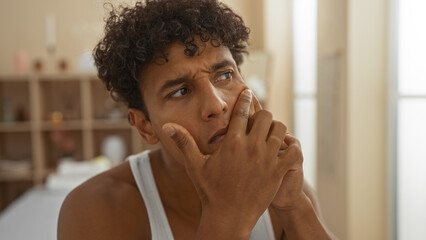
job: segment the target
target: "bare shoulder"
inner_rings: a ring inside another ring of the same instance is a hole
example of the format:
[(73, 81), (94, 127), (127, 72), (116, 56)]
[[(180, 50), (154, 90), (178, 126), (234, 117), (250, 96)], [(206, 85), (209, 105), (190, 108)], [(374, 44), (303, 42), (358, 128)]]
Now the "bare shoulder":
[(59, 217), (58, 226), (58, 240), (75, 239), (150, 239), (150, 233), (149, 223), (145, 206), (133, 178), (128, 161), (116, 167), (90, 179), (69, 193), (62, 205)]

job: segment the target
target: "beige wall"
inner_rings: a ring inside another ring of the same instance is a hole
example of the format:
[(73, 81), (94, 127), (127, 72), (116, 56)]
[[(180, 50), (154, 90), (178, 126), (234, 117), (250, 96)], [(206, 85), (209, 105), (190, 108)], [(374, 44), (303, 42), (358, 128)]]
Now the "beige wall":
[[(70, 65), (71, 71), (75, 70), (76, 61), (78, 56), (86, 49), (91, 50), (102, 32), (102, 23), (103, 13), (102, 4), (97, 1), (86, 1), (82, 0), (74, 1), (66, 1), (44, 0), (37, 1), (23, 0), (19, 1), (9, 0), (2, 0), (0, 11), (0, 30), (2, 34), (0, 45), (1, 54), (0, 57), (0, 73), (14, 73), (14, 56), (17, 50), (24, 50), (28, 55), (30, 62), (40, 58), (44, 63), (46, 70), (52, 71), (57, 69), (56, 65), (58, 60), (63, 58), (67, 59)], [(45, 42), (45, 14), (54, 14), (56, 18), (57, 47), (55, 54), (48, 54)]]
[(347, 172), (348, 160), (346, 148), (347, 134), (347, 125), (346, 121), (347, 105), (347, 19), (347, 1), (335, 0), (323, 0), (318, 2), (318, 27), (317, 52), (318, 70), (317, 74), (318, 86), (318, 112), (317, 116), (318, 120), (317, 149), (317, 189), (321, 204), (325, 220), (329, 228), (341, 239), (348, 239), (348, 217)]
[(371, 1), (367, 0), (351, 0), (349, 5), (348, 40), (349, 49), (348, 56), (348, 139), (347, 143), (348, 155), (348, 207), (349, 225), (348, 232), (351, 239), (387, 239), (386, 233), (387, 205), (387, 186), (386, 182), (387, 176), (386, 152), (387, 106), (386, 100), (387, 44), (387, 13), (388, 5), (386, 0)]
[(354, 240), (358, 239), (375, 240), (388, 239), (387, 232), (387, 173), (386, 154), (387, 105), (386, 101), (387, 41), (387, 0), (370, 1), (366, 0), (324, 0), (319, 2), (318, 66), (319, 96), (318, 189), (326, 220), (333, 231), (342, 239)]
[(292, 114), (293, 110), (292, 71), (292, 52), (291, 23), (291, 1), (287, 0), (283, 1), (269, 0), (264, 0), (264, 49), (267, 53), (269, 57), (269, 76), (268, 80), (269, 88), (269, 97), (267, 106), (270, 111), (274, 114), (274, 118), (284, 122), (287, 126), (289, 131), (293, 132), (293, 118)]
[[(14, 74), (14, 56), (18, 50), (25, 50), (31, 63), (36, 59), (41, 59), (44, 63), (46, 72), (52, 72), (57, 71), (57, 64), (60, 59), (66, 59), (69, 63), (71, 72), (75, 72), (76, 68), (78, 56), (86, 50), (92, 50), (95, 45), (102, 34), (104, 24), (103, 19), (107, 14), (103, 7), (103, 2), (111, 2), (115, 5), (122, 2), (134, 4), (135, 0), (114, 0), (110, 1), (102, 0), (77, 0), (71, 1), (59, 0), (40, 0), (36, 1), (26, 0), (14, 1), (16, 0), (2, 0), (0, 3), (0, 30), (1, 34), (0, 43), (0, 74)], [(263, 48), (263, 6), (262, 1), (254, 0), (227, 0), (226, 2), (238, 12), (244, 19), (252, 31), (251, 36), (251, 49), (259, 49)], [(45, 37), (45, 18), (46, 14), (54, 14), (56, 19), (57, 46), (56, 50), (52, 55), (47, 52)]]

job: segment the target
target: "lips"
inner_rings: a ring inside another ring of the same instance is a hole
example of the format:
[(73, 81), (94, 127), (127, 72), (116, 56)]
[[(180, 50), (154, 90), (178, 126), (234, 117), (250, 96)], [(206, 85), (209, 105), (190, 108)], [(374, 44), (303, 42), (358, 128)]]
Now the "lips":
[(213, 135), (214, 136), (210, 138), (209, 143), (209, 144), (213, 143), (220, 138), (224, 136), (227, 132), (227, 128), (224, 128), (219, 130)]

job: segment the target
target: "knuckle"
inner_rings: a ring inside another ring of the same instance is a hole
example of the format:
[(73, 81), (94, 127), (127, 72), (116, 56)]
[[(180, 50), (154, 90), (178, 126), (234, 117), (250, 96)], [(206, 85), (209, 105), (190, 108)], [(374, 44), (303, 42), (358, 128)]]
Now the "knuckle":
[(258, 156), (262, 154), (263, 150), (263, 144), (259, 142), (255, 142), (254, 145), (253, 143), (249, 149), (250, 154), (253, 156)]
[(274, 126), (278, 128), (284, 130), (282, 131), (286, 132), (287, 128), (285, 124), (283, 122), (276, 120), (273, 121)]
[(287, 150), (289, 150), (294, 158), (299, 159), (303, 158), (302, 152), (300, 147), (297, 145), (294, 144), (290, 146)]
[(273, 117), (272, 113), (270, 111), (266, 110), (261, 110), (259, 111), (259, 115), (260, 115), (264, 118), (268, 119), (272, 119)]
[(273, 117), (273, 116), (272, 112), (271, 112), (267, 110), (263, 110), (264, 113), (266, 117), (272, 119)]
[(269, 142), (274, 145), (281, 145), (283, 140), (280, 138), (276, 136), (270, 136), (268, 140), (268, 142)]
[(240, 133), (236, 132), (231, 133), (227, 134), (227, 136), (231, 142), (235, 143), (239, 143), (240, 142), (242, 137)]
[(228, 134), (227, 137), (229, 140), (230, 144), (227, 145), (228, 150), (233, 153), (236, 152), (240, 151), (241, 149), (242, 142), (242, 138), (241, 134), (237, 133), (230, 133), (232, 134)]

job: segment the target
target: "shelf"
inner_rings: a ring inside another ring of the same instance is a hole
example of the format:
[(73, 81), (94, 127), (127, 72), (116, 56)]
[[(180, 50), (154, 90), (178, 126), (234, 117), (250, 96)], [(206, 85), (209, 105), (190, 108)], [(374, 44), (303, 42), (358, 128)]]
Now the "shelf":
[(43, 169), (47, 169), (56, 168), (59, 160), (66, 155), (72, 157), (77, 160), (84, 160), (83, 148), (83, 140), (84, 142), (82, 131), (81, 129), (77, 130), (66, 130), (50, 131), (43, 132), (42, 137), (43, 148), (44, 156), (44, 164)]
[(0, 158), (3, 159), (14, 160), (33, 159), (33, 154), (31, 136), (32, 133), (29, 131), (24, 132), (21, 131), (17, 132), (4, 132), (0, 133)]
[(32, 180), (33, 176), (32, 171), (19, 172), (7, 171), (0, 171), (0, 182), (19, 181), (28, 181)]
[(83, 128), (83, 124), (82, 121), (78, 120), (68, 120), (60, 123), (44, 122), (42, 122), (41, 127), (42, 130), (45, 131), (64, 130), (80, 130)]
[(152, 147), (143, 142), (136, 129), (131, 126), (127, 119), (128, 111), (125, 105), (114, 102), (102, 82), (93, 74), (71, 74), (67, 73), (55, 74), (31, 74), (0, 75), (0, 159), (13, 161), (28, 160), (31, 164), (29, 168), (11, 168), (3, 167), (0, 171), (0, 211), (22, 193), (31, 187), (44, 184), (48, 176), (56, 171), (58, 165), (64, 156), (69, 156), (78, 161), (82, 161), (92, 159), (102, 153), (102, 149), (113, 150), (112, 155), (122, 152), (117, 159), (123, 160), (128, 156)]
[(93, 120), (92, 127), (92, 128), (96, 130), (109, 129), (128, 129), (132, 127), (128, 121), (127, 119), (123, 119), (119, 120)]
[(0, 122), (0, 132), (24, 132), (31, 131), (31, 123), (27, 121), (23, 121), (25, 122)]
[(91, 74), (84, 75), (80, 74), (39, 74), (38, 77), (39, 81), (43, 82), (50, 81), (58, 82), (59, 81), (74, 81), (78, 82), (82, 80), (83, 79), (91, 80), (92, 79), (97, 79), (95, 75)]
[(10, 81), (0, 81), (0, 122), (5, 123), (13, 122), (30, 121), (31, 110), (30, 91), (30, 85), (29, 81), (25, 81), (19, 78), (17, 78)]
[(30, 76), (26, 74), (21, 74), (23, 75), (0, 75), (0, 82), (5, 82), (7, 83), (12, 82), (26, 82), (30, 80)]
[(42, 120), (47, 122), (55, 118), (55, 114), (58, 115), (56, 118), (60, 118), (61, 121), (82, 120), (82, 111), (81, 113), (82, 104), (81, 91), (82, 93), (81, 85), (79, 81), (70, 80), (69, 78), (65, 78), (57, 81), (41, 81), (39, 85), (41, 101), (41, 114)]

